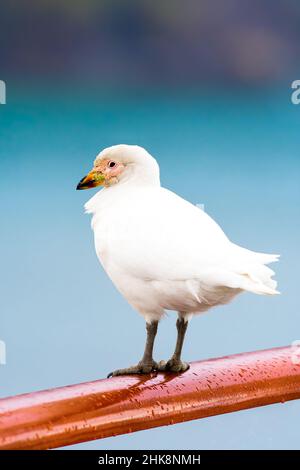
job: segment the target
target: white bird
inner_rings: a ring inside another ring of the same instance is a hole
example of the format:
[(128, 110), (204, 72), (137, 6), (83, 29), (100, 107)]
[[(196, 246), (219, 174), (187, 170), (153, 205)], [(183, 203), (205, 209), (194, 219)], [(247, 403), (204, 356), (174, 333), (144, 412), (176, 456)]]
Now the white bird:
[[(77, 189), (84, 189), (104, 185), (103, 189), (94, 195), (85, 205), (86, 212), (92, 213), (92, 227), (94, 231), (96, 253), (104, 269), (117, 288), (133, 308), (145, 318), (147, 333), (146, 347), (142, 360), (135, 366), (115, 371), (109, 375), (148, 373), (153, 370), (166, 370), (182, 372), (188, 369), (189, 365), (181, 360), (181, 351), (188, 322), (192, 316), (206, 311), (212, 307), (227, 303), (243, 291), (268, 295), (278, 294), (276, 283), (272, 278), (274, 272), (265, 265), (278, 260), (279, 255), (259, 253), (248, 250), (231, 242), (219, 226), (207, 213), (160, 185), (159, 167), (155, 159), (143, 148), (138, 146), (121, 144), (104, 149), (96, 158), (92, 171), (78, 183)], [(153, 360), (153, 347), (159, 321), (164, 315), (166, 309), (178, 311), (176, 348), (170, 360), (157, 363)]]

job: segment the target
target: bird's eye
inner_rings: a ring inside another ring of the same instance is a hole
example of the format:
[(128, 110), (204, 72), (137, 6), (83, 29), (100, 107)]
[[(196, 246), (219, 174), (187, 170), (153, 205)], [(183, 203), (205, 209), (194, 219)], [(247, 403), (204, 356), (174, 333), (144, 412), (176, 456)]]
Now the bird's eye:
[(110, 161), (108, 165), (109, 168), (113, 168), (116, 164), (114, 161)]

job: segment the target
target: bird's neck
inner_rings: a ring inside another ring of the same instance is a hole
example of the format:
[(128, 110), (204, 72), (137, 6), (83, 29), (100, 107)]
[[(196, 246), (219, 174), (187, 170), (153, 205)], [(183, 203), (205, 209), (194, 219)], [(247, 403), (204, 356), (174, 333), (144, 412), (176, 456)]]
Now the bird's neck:
[(119, 201), (130, 194), (133, 196), (136, 192), (136, 197), (139, 197), (139, 191), (145, 189), (154, 189), (160, 187), (160, 181), (159, 176), (154, 179), (132, 178), (125, 179), (117, 183), (110, 186), (104, 188), (99, 191), (85, 204), (85, 211), (88, 213), (94, 214), (104, 205), (111, 204), (115, 202)]

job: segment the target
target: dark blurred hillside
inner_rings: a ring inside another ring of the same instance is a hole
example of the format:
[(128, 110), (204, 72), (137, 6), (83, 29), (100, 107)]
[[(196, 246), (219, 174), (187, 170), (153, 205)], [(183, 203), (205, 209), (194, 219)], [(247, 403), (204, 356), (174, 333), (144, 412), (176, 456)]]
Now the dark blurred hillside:
[(89, 81), (110, 84), (173, 85), (192, 86), (211, 84), (262, 86), (295, 78), (299, 70), (300, 50), (300, 2), (295, 0), (189, 0), (185, 2), (178, 0), (153, 1), (147, 0), (134, 1), (120, 0), (111, 1), (83, 0), (64, 1), (50, 0), (36, 0), (18, 1), (14, 0), (2, 4), (0, 23), (0, 73), (2, 78), (13, 77), (20, 80), (45, 77), (60, 79)]

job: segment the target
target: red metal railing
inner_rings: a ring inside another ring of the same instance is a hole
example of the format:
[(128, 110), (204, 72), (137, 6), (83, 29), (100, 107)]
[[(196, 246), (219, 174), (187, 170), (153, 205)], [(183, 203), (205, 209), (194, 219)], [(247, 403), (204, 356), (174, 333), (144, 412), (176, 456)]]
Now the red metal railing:
[(47, 449), (131, 432), (240, 410), (300, 398), (300, 364), (294, 364), (293, 357), (294, 351), (292, 346), (242, 354), (192, 363), (190, 369), (183, 374), (159, 373), (146, 376), (134, 376), (118, 377), (48, 390), (7, 398), (0, 400), (0, 449)]

